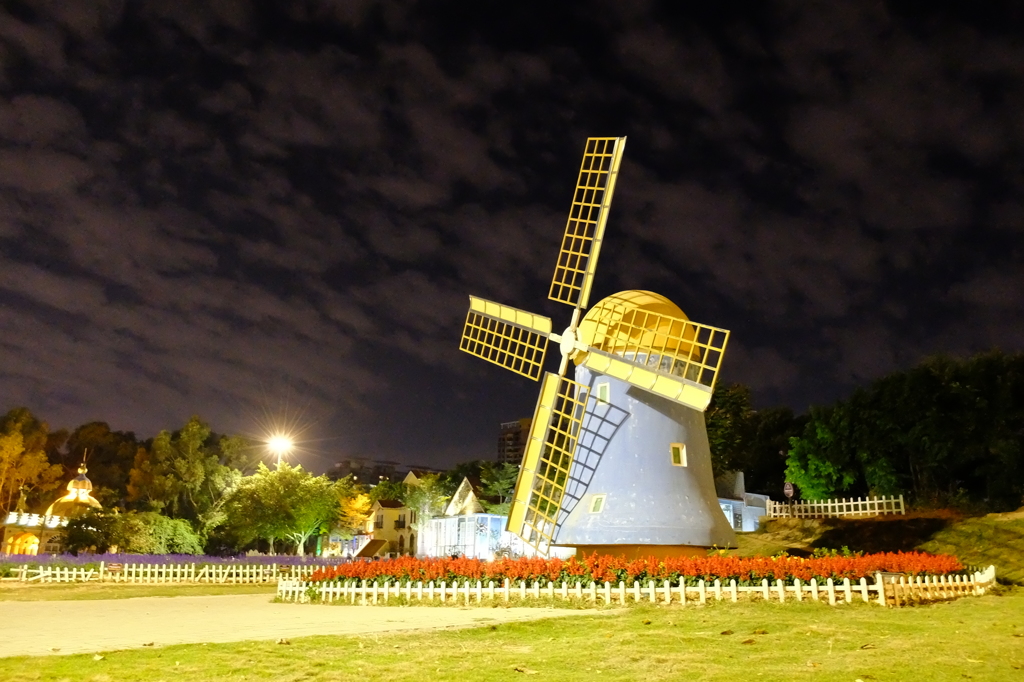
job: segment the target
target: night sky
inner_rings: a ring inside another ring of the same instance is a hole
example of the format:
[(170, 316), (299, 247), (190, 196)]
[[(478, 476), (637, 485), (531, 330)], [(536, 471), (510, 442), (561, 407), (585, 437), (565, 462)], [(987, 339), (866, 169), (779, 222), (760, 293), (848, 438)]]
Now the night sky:
[(2, 0), (0, 20), (0, 410), (24, 404), (56, 429), (99, 419), (145, 438), (198, 414), (220, 432), (259, 433), (259, 423), (284, 416), (308, 425), (302, 462), (317, 470), (350, 455), (440, 466), (494, 455), (498, 423), (532, 414), (538, 384), (457, 351), (469, 293), (552, 316), (558, 329), (569, 322), (570, 308), (545, 300), (586, 136), (629, 136), (591, 302), (622, 289), (651, 289), (667, 296), (697, 321), (733, 330), (722, 379), (751, 386), (757, 406), (787, 404), (799, 411), (845, 397), (853, 387), (937, 353), (1024, 350), (1024, 14), (1021, 3), (965, 2), (961, 15), (931, 8), (932, 3), (686, 3), (674, 2), (228, 1)]

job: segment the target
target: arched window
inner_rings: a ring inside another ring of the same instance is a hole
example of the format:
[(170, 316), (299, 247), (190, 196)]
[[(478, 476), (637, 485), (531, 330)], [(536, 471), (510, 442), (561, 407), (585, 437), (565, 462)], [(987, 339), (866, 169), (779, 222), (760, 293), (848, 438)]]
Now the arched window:
[(411, 533), (409, 537), (409, 554), (415, 555), (417, 550), (416, 543), (416, 538), (415, 533)]
[(400, 555), (405, 553), (405, 539), (403, 535), (400, 535), (398, 543), (398, 552)]

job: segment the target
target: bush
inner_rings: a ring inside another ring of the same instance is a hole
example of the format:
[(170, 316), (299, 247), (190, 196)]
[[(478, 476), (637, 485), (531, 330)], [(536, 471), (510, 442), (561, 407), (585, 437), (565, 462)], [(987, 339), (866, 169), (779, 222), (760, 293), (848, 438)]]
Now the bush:
[(357, 562), (319, 569), (313, 573), (311, 580), (372, 581), (404, 583), (422, 581), (505, 581), (589, 583), (646, 581), (650, 580), (695, 583), (702, 579), (708, 581), (718, 578), (725, 582), (734, 579), (741, 585), (758, 584), (765, 578), (772, 580), (849, 579), (872, 578), (876, 572), (894, 572), (912, 575), (941, 575), (964, 570), (956, 557), (915, 552), (893, 553), (834, 555), (806, 559), (784, 555), (777, 557), (742, 557), (724, 556), (629, 559), (622, 557), (592, 555), (567, 559), (520, 558), (489, 561), (463, 558), (441, 558), (419, 559), (408, 557), (372, 562)]
[(107, 552), (113, 546), (123, 552), (141, 554), (201, 554), (203, 550), (201, 540), (186, 521), (169, 518), (155, 512), (131, 512), (123, 514), (106, 511), (91, 511), (70, 520), (64, 531), (62, 542), (64, 551), (76, 554), (83, 551)]

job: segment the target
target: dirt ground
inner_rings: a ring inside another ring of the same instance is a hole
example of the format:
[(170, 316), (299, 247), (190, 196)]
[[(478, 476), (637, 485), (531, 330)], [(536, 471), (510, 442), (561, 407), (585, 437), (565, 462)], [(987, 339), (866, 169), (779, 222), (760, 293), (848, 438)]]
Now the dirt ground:
[(3, 635), (0, 639), (0, 656), (71, 654), (186, 643), (208, 643), (250, 640), (272, 640), (314, 635), (362, 635), (389, 631), (465, 627), (570, 615), (593, 615), (593, 611), (545, 608), (497, 608), (331, 606), (272, 603), (270, 594), (216, 596), (150, 597), (110, 600), (0, 602), (0, 620), (3, 624)]

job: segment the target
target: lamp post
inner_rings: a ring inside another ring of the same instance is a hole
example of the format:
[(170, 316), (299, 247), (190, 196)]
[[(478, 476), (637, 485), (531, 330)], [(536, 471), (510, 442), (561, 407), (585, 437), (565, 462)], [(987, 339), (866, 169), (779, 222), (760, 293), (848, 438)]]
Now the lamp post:
[(282, 457), (287, 455), (293, 448), (294, 444), (291, 438), (287, 436), (278, 434), (273, 436), (267, 441), (267, 445), (270, 452), (276, 455), (277, 467), (279, 470)]

